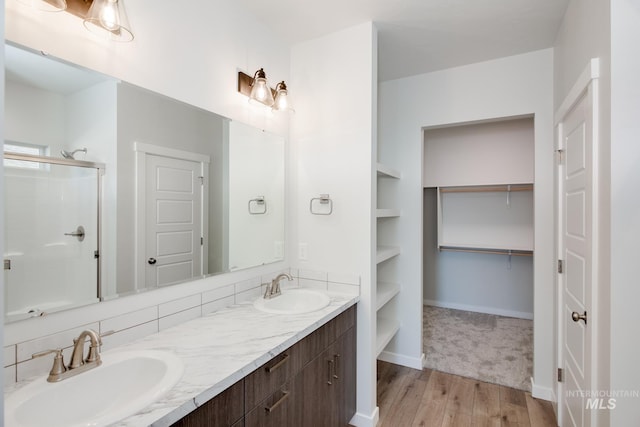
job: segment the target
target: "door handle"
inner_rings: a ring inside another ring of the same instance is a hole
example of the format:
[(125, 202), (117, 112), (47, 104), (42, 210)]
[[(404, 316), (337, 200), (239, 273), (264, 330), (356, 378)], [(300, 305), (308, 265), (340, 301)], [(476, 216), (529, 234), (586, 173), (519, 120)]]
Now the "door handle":
[(64, 233), (65, 236), (69, 236), (76, 237), (81, 243), (84, 239), (85, 235), (85, 231), (83, 227), (84, 226), (78, 226), (77, 229), (72, 232), (68, 233)]
[(585, 310), (583, 314), (579, 314), (579, 313), (574, 311), (573, 313), (572, 311), (571, 317), (574, 322), (579, 322), (580, 320), (584, 321), (585, 325), (587, 324), (587, 313)]
[(157, 260), (154, 258), (149, 258), (148, 260), (148, 264), (152, 265), (156, 264)]

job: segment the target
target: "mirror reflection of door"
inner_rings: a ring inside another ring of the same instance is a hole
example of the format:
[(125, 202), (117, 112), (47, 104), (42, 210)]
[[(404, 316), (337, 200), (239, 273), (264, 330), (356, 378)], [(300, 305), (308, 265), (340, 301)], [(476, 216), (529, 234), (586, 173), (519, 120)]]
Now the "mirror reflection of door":
[(205, 184), (202, 163), (193, 161), (146, 154), (146, 180), (145, 198), (146, 202), (145, 251), (145, 285), (153, 287), (162, 286), (183, 281), (203, 274), (203, 246), (204, 242), (203, 223), (203, 192)]

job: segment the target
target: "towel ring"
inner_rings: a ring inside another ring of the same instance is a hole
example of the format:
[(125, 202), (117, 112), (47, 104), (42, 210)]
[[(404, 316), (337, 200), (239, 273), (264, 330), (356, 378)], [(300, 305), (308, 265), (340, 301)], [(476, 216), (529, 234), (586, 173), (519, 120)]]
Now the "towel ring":
[[(309, 208), (311, 214), (318, 215), (331, 215), (333, 211), (333, 202), (329, 195), (330, 194), (320, 194), (320, 197), (311, 198)], [(328, 205), (328, 212), (321, 212), (316, 209), (314, 211), (314, 205), (317, 209), (318, 205)]]

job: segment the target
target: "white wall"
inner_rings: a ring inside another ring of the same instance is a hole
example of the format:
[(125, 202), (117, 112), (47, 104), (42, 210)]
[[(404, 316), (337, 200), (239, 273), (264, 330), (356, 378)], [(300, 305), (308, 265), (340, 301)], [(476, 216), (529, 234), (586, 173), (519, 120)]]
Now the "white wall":
[[(292, 204), (296, 221), (297, 236), (292, 237), (290, 246), (296, 255), (299, 244), (306, 244), (308, 249), (307, 260), (296, 259), (293, 264), (303, 270), (326, 270), (347, 275), (361, 277), (361, 300), (358, 306), (358, 389), (356, 425), (370, 425), (376, 413), (375, 390), (375, 337), (372, 330), (375, 324), (375, 309), (372, 305), (371, 285), (372, 267), (372, 174), (375, 120), (376, 55), (377, 49), (375, 28), (370, 22), (294, 46), (292, 50), (291, 63), (292, 87), (297, 88), (295, 102), (296, 116), (291, 128), (292, 156), (295, 163), (291, 174), (296, 185), (292, 192)], [(309, 211), (309, 200), (327, 192), (334, 203), (333, 214), (328, 216), (312, 215)]]
[[(637, 140), (640, 133), (640, 84), (638, 80), (640, 73), (640, 59), (637, 42), (640, 38), (640, 2), (636, 0), (617, 0), (611, 2), (611, 220), (611, 280), (610, 284), (611, 300), (611, 363), (610, 389), (615, 390), (631, 390), (640, 391), (640, 342), (638, 338), (637, 322), (630, 320), (630, 313), (634, 313), (640, 300), (640, 288), (638, 284), (638, 242), (640, 238), (640, 197), (640, 145)], [(638, 397), (617, 400), (617, 408), (610, 413), (610, 426), (640, 425), (640, 408)]]
[(381, 83), (379, 102), (379, 156), (388, 165), (402, 171), (399, 195), (396, 205), (402, 210), (398, 228), (403, 248), (399, 261), (403, 291), (399, 294), (404, 319), (400, 334), (392, 343), (396, 347), (395, 352), (417, 358), (421, 353), (422, 273), (422, 129), (426, 127), (531, 114), (535, 121), (535, 183), (534, 202), (535, 206), (534, 313), (534, 395), (550, 397), (553, 384), (553, 345), (549, 337), (553, 335), (553, 306), (548, 302), (553, 300), (553, 112), (553, 51), (548, 49), (529, 53)]
[[(611, 74), (610, 70), (611, 44), (611, 0), (571, 0), (569, 4), (558, 32), (554, 47), (554, 109), (558, 108), (566, 97), (582, 71), (586, 68), (591, 58), (600, 58), (599, 99), (599, 165), (599, 175), (598, 184), (600, 200), (598, 206), (599, 252), (597, 256), (599, 271), (596, 283), (600, 284), (597, 295), (592, 300), (597, 304), (599, 313), (593, 317), (594, 332), (598, 340), (598, 354), (593, 355), (598, 371), (598, 377), (593, 379), (592, 388), (605, 390), (609, 389), (610, 363), (610, 303), (611, 248), (614, 246), (610, 235), (611, 223), (611, 143)], [(593, 411), (593, 415), (602, 426), (609, 425), (609, 411)], [(557, 343), (554, 343), (554, 352), (557, 352)], [(554, 342), (558, 338), (554, 334)]]
[[(284, 183), (284, 138), (232, 120), (229, 124), (229, 201), (228, 205), (229, 215), (229, 270), (234, 270), (276, 261), (283, 258), (285, 217)], [(259, 196), (264, 197), (265, 205), (259, 205), (255, 202), (248, 203)]]
[[(0, 53), (0, 94), (4, 100), (5, 93), (4, 48)], [(0, 318), (4, 319), (4, 277), (0, 275)], [(4, 253), (4, 213), (0, 210), (0, 253)], [(0, 153), (0, 182), (0, 197), (4, 198), (4, 178), (3, 153)], [(0, 138), (5, 139), (4, 131), (5, 127), (4, 101), (0, 107)], [(0, 0), (0, 34), (4, 34), (5, 26), (4, 0)], [(4, 401), (0, 405), (0, 417), (4, 420)], [(0, 365), (5, 366), (4, 354), (0, 352)], [(0, 341), (4, 342), (4, 328), (0, 328)], [(0, 386), (4, 391), (4, 380), (0, 376)]]

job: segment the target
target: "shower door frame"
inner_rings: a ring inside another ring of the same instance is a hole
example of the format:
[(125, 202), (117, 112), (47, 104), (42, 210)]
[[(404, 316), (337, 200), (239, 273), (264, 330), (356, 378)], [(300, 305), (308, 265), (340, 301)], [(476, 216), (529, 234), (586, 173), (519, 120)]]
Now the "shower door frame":
[(4, 159), (35, 162), (40, 163), (97, 169), (97, 179), (97, 229), (96, 234), (97, 240), (96, 244), (97, 248), (95, 253), (97, 264), (97, 297), (99, 301), (103, 301), (103, 295), (101, 284), (101, 226), (102, 204), (102, 195), (103, 179), (105, 171), (105, 165), (102, 163), (92, 162), (80, 160), (23, 154), (4, 152)]

